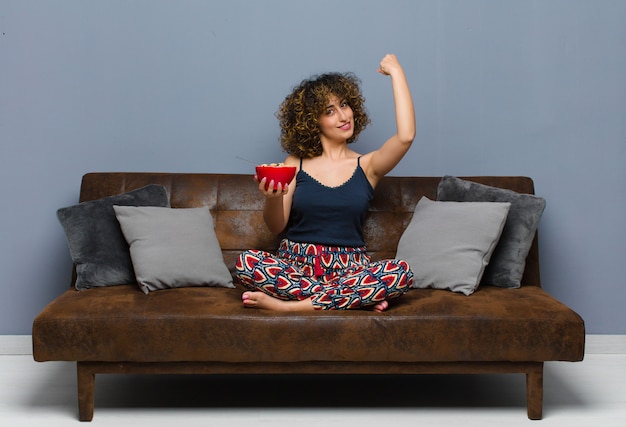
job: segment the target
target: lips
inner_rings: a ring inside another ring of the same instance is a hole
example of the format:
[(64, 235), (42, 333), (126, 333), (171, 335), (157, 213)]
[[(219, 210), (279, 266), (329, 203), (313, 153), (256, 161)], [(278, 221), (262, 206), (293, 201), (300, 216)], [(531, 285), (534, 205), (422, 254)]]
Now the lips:
[(352, 129), (350, 128), (352, 127), (350, 122), (347, 122), (347, 123), (339, 127), (341, 129), (345, 131)]

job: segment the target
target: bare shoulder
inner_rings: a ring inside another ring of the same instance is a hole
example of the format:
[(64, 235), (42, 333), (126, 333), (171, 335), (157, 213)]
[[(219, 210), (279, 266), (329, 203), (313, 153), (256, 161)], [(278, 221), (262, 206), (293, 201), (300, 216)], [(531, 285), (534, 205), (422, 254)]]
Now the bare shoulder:
[(374, 152), (369, 152), (365, 154), (361, 156), (360, 155), (359, 163), (361, 167), (366, 174), (368, 174), (369, 170), (370, 170), (371, 162)]
[(362, 169), (371, 185), (375, 188), (379, 181), (381, 177), (378, 176), (373, 169), (372, 164), (372, 159), (376, 152), (374, 151), (361, 155), (359, 163), (361, 168)]
[(293, 155), (289, 155), (284, 161), (283, 163), (286, 165), (299, 167), (300, 163), (300, 159), (297, 157)]

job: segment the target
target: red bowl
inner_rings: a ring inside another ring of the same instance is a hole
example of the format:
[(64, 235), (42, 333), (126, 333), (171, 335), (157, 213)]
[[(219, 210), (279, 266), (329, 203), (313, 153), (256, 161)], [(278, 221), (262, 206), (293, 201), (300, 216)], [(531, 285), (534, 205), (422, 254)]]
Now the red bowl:
[(260, 182), (263, 178), (267, 178), (265, 188), (268, 189), (270, 181), (274, 179), (274, 189), (277, 189), (278, 183), (281, 183), (283, 187), (291, 182), (295, 175), (296, 171), (296, 166), (288, 166), (280, 164), (267, 164), (256, 166), (256, 174)]

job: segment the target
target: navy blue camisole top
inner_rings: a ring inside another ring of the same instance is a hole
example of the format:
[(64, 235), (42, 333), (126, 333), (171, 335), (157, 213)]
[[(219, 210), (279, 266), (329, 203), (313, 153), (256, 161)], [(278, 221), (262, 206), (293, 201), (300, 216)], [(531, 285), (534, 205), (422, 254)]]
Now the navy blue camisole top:
[(294, 242), (318, 244), (328, 246), (360, 247), (365, 245), (363, 235), (363, 225), (374, 190), (361, 167), (359, 157), (354, 173), (348, 181), (336, 187), (325, 186), (302, 170), (302, 159), (296, 178), (296, 187), (293, 197), (290, 219), (290, 224), (285, 237)]

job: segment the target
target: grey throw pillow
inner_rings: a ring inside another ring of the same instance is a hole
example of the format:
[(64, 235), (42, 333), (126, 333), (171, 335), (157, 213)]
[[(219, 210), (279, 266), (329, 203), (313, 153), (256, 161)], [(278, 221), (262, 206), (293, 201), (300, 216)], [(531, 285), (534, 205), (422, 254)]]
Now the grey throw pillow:
[(445, 289), (467, 295), (472, 294), (479, 286), (481, 278), (499, 239), (510, 207), (510, 203), (477, 203), (439, 202), (423, 197), (416, 205), (412, 219), (399, 240), (396, 257), (408, 262), (414, 274), (413, 288)]
[(516, 288), (520, 287), (526, 263), (526, 258), (529, 252), (541, 217), (546, 205), (545, 199), (534, 195), (518, 193), (507, 189), (503, 189), (472, 182), (451, 176), (445, 176), (438, 185), (437, 200), (444, 201), (475, 202), (510, 202), (511, 206), (501, 238), (482, 279), (482, 283), (501, 287)]
[(214, 286), (234, 288), (232, 277), (224, 262), (220, 246), (215, 233), (212, 216), (208, 208), (169, 208), (114, 206), (116, 215), (129, 246), (137, 283), (144, 293), (161, 289), (197, 286)]
[(76, 267), (76, 275), (75, 288), (81, 290), (96, 287), (135, 283), (135, 278), (129, 251), (128, 245), (123, 235), (113, 209), (113, 205), (146, 206), (169, 206), (169, 195), (167, 189), (160, 185), (149, 185), (126, 193), (85, 202), (72, 206), (62, 208), (57, 211), (57, 216), (64, 229), (68, 244), (71, 257)]

